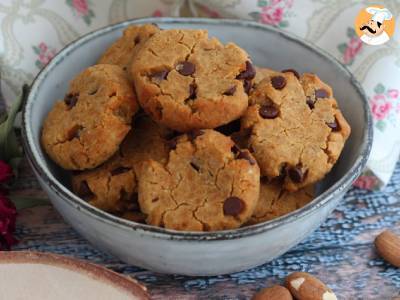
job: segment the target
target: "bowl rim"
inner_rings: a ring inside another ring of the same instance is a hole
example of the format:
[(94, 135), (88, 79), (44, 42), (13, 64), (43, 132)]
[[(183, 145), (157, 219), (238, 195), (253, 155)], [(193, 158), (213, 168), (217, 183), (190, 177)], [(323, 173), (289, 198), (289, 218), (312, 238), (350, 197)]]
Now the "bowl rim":
[[(232, 19), (184, 18), (166, 17), (162, 18), (151, 17), (133, 19), (106, 26), (86, 34), (66, 45), (37, 75), (32, 83), (30, 91), (22, 106), (22, 142), (28, 160), (37, 176), (56, 194), (69, 204), (87, 215), (100, 221), (125, 230), (139, 231), (160, 239), (187, 241), (192, 240), (200, 241), (231, 240), (251, 236), (262, 233), (273, 228), (293, 222), (310, 214), (321, 207), (326, 205), (348, 188), (351, 184), (361, 173), (365, 166), (371, 150), (373, 133), (372, 128), (372, 120), (366, 95), (363, 89), (352, 73), (340, 62), (329, 53), (310, 42), (304, 40), (291, 33), (286, 32), (274, 27), (246, 20)], [(78, 47), (109, 32), (125, 28), (130, 25), (143, 23), (170, 24), (189, 24), (222, 25), (247, 27), (259, 30), (265, 30), (298, 44), (333, 64), (348, 78), (360, 97), (363, 105), (364, 122), (363, 139), (359, 156), (349, 170), (335, 183), (307, 205), (295, 211), (275, 219), (261, 223), (235, 229), (209, 232), (178, 231), (130, 221), (117, 217), (94, 207), (74, 194), (53, 176), (40, 158), (40, 151), (35, 146), (32, 131), (30, 127), (30, 107), (33, 105), (38, 88), (49, 72), (61, 62), (67, 55)]]

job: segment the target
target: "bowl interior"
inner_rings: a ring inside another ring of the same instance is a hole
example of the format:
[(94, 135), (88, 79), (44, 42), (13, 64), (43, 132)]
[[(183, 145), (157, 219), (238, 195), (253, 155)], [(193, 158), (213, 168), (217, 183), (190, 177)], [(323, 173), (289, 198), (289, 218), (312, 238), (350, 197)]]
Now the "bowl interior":
[(62, 188), (61, 184), (69, 188), (69, 175), (54, 164), (45, 154), (40, 145), (40, 135), (43, 120), (55, 102), (63, 99), (68, 87), (69, 82), (82, 70), (95, 63), (105, 49), (121, 35), (123, 28), (132, 23), (140, 23), (157, 22), (163, 29), (177, 28), (207, 29), (210, 36), (215, 36), (225, 43), (233, 42), (244, 48), (249, 54), (255, 65), (281, 70), (291, 68), (301, 72), (312, 72), (316, 74), (333, 88), (335, 96), (345, 117), (352, 127), (352, 133), (338, 162), (330, 173), (318, 186), (318, 194), (321, 194), (343, 177), (360, 161), (360, 155), (367, 147), (369, 137), (368, 132), (368, 113), (364, 96), (357, 83), (341, 65), (310, 45), (304, 43), (275, 29), (247, 22), (235, 21), (215, 21), (196, 19), (187, 20), (183, 19), (166, 19), (148, 19), (136, 20), (114, 25), (87, 35), (71, 44), (58, 54), (53, 60), (39, 75), (33, 86), (26, 105), (24, 117), (25, 121), (24, 128), (28, 140), (27, 144), (37, 164)]

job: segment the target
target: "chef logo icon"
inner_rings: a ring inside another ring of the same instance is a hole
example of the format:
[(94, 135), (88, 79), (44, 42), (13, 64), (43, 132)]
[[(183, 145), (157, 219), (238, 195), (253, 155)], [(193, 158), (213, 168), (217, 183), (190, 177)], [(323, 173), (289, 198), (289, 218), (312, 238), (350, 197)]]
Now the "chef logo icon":
[(386, 8), (377, 4), (376, 6), (372, 6), (362, 9), (356, 19), (355, 24), (355, 28), (358, 35), (363, 42), (369, 45), (381, 45), (389, 41), (394, 32), (395, 25), (395, 21), (393, 16), (391, 12)]

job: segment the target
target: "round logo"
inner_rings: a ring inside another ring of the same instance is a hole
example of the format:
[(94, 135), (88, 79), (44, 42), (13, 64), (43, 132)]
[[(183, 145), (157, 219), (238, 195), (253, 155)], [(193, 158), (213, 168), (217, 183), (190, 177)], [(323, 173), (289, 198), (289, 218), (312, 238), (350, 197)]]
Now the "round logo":
[(393, 14), (386, 8), (381, 5), (372, 5), (362, 9), (356, 18), (355, 23), (355, 30), (357, 34), (363, 42), (369, 45), (381, 45), (389, 41), (393, 34), (395, 29), (395, 22)]

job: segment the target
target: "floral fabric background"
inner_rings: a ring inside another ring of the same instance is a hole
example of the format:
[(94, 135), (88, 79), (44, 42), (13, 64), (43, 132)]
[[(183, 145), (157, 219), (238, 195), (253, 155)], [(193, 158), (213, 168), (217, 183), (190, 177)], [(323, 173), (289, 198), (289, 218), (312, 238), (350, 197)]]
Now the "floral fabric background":
[[(90, 0), (0, 0), (0, 28), (1, 32), (0, 47), (1, 84), (0, 103), (8, 107), (20, 92), (23, 83), (31, 83), (34, 77), (52, 58), (64, 46), (81, 35), (101, 27), (128, 19), (147, 16), (193, 16), (222, 17), (251, 19), (261, 23), (279, 27), (312, 42), (331, 53), (350, 69), (362, 84), (369, 98), (371, 110), (374, 120), (374, 143), (367, 170), (355, 184), (362, 188), (376, 189), (387, 183), (393, 171), (400, 152), (400, 30), (398, 29), (390, 41), (384, 45), (374, 47), (363, 44), (358, 38), (353, 28), (354, 19), (361, 9), (374, 4), (369, 0), (191, 0), (104, 0), (100, 1)], [(378, 2), (390, 10), (400, 23), (400, 0), (385, 0)]]

